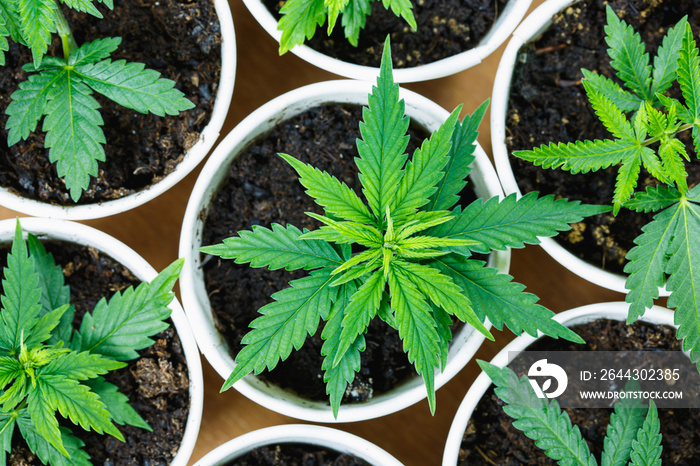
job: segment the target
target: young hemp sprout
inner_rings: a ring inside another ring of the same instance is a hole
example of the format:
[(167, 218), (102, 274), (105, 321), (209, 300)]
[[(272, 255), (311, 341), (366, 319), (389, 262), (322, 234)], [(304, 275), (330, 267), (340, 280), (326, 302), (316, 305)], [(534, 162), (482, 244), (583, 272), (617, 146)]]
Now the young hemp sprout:
[[(317, 26), (321, 26), (328, 20), (327, 34), (331, 34), (340, 15), (342, 14), (341, 24), (344, 29), (344, 35), (351, 45), (357, 46), (361, 29), (365, 27), (367, 16), (371, 14), (371, 0), (286, 0), (280, 11), (283, 17), (279, 20), (277, 29), (283, 32), (280, 41), (279, 53), (284, 54), (295, 46), (303, 43), (314, 36)], [(412, 10), (413, 6), (411, 0), (382, 0), (383, 6), (402, 18), (415, 30), (417, 26)]]
[[(194, 106), (180, 91), (174, 88), (174, 82), (160, 77), (157, 71), (146, 69), (139, 63), (128, 63), (124, 60), (113, 61), (109, 58), (122, 42), (120, 37), (99, 39), (81, 45), (77, 44), (57, 0), (0, 0), (0, 66), (5, 64), (4, 51), (8, 51), (8, 38), (31, 49), (33, 61), (22, 68), (30, 75), (11, 96), (12, 101), (6, 109), (9, 147), (27, 137), (36, 130), (39, 120), (44, 116), (45, 145), (49, 150), (49, 161), (56, 164), (58, 176), (63, 179), (73, 201), (77, 202), (93, 177), (98, 175), (98, 162), (105, 161), (103, 120), (98, 110), (100, 106), (91, 93), (97, 92), (125, 107), (143, 113), (150, 112), (160, 116), (177, 114)], [(61, 0), (62, 4), (102, 19), (102, 16), (91, 0)], [(57, 32), (61, 39), (63, 57), (46, 56), (53, 32)], [(113, 8), (113, 0), (98, 0), (109, 8)]]
[(15, 432), (23, 438), (30, 449), (43, 464), (82, 466), (90, 466), (89, 455), (81, 448), (85, 445), (57, 415), (83, 429), (111, 435), (122, 441), (123, 437), (116, 425), (129, 425), (151, 430), (147, 423), (129, 404), (126, 396), (118, 392), (118, 387), (106, 381), (101, 375), (126, 366), (125, 362), (139, 357), (138, 351), (154, 344), (150, 337), (166, 329), (170, 310), (167, 306), (173, 299), (172, 289), (182, 267), (182, 261), (176, 261), (164, 270), (151, 282), (116, 293), (108, 300), (102, 298), (91, 313), (86, 313), (79, 328), (73, 329), (74, 308), (70, 303), (70, 289), (65, 285), (63, 272), (36, 237), (30, 235), (25, 242), (18, 222), (2, 283), (0, 318), (0, 465), (6, 465)]
[[(567, 413), (562, 411), (556, 399), (539, 398), (535, 393), (526, 374), (519, 379), (509, 367), (500, 368), (484, 361), (478, 361), (479, 365), (495, 384), (495, 394), (505, 403), (504, 412), (514, 419), (513, 426), (520, 430), (550, 457), (562, 465), (596, 466), (599, 464), (591, 452), (578, 427), (573, 426)], [(639, 399), (632, 397), (622, 399), (615, 404), (606, 433), (601, 461), (601, 466), (661, 466), (661, 443), (660, 424), (655, 403), (651, 399), (646, 414)], [(632, 386), (638, 383), (632, 381), (626, 389), (628, 393), (636, 390)]]
[(325, 210), (325, 215), (308, 214), (324, 225), (313, 231), (301, 231), (292, 225), (253, 226), (252, 231), (242, 231), (220, 244), (201, 248), (202, 252), (268, 269), (309, 270), (309, 276), (290, 282), (290, 287), (272, 295), (274, 301), (259, 310), (261, 316), (251, 323), (252, 330), (243, 338), (244, 346), (236, 357), (236, 367), (223, 386), (225, 390), (249, 373), (272, 369), (318, 330), (321, 318), (325, 323), (321, 331), (324, 379), (335, 416), (344, 393), (360, 368), (360, 352), (365, 349), (364, 335), (372, 318), (379, 318), (398, 331), (409, 360), (424, 380), (431, 412), (435, 407), (434, 372), (445, 365), (451, 336), (452, 317), (471, 325), (490, 339), (494, 339), (482, 322), (487, 318), (500, 331), (505, 323), (516, 335), (524, 331), (536, 336), (538, 330), (557, 338), (581, 341), (575, 333), (550, 318), (554, 313), (537, 304), (538, 297), (523, 291), (524, 287), (471, 255), (538, 243), (538, 237), (555, 235), (584, 218), (610, 209), (530, 194), (518, 199), (514, 196), (476, 201), (465, 207), (457, 205), (474, 157), (477, 129), (486, 108), (485, 103), (460, 123), (458, 107), (409, 159), (406, 153), (409, 122), (397, 85), (393, 82), (389, 42), (387, 38), (377, 85), (373, 88), (360, 127), (357, 163), (363, 198), (339, 180), (286, 154), (279, 154), (296, 170), (307, 193)]
[[(544, 168), (560, 168), (576, 174), (618, 165), (619, 169), (612, 203), (615, 214), (623, 207), (639, 212), (656, 212), (653, 220), (642, 228), (643, 233), (635, 239), (635, 245), (626, 256), (629, 261), (624, 270), (629, 276), (625, 284), (629, 292), (625, 300), (630, 304), (628, 323), (635, 322), (659, 296), (659, 288), (665, 285), (670, 294), (667, 305), (675, 310), (675, 323), (679, 326), (677, 335), (695, 363), (700, 362), (700, 186), (691, 187), (684, 162), (691, 162), (688, 149), (700, 154), (700, 59), (692, 31), (685, 17), (667, 32), (652, 64), (639, 35), (607, 6), (606, 40), (611, 64), (623, 86), (613, 80), (583, 69), (585, 90), (596, 114), (612, 135), (611, 139), (568, 143), (551, 143), (529, 151), (515, 151), (514, 155)], [(659, 184), (635, 191), (642, 166)], [(679, 85), (683, 101), (667, 96), (674, 83)], [(692, 138), (692, 147), (687, 146), (677, 137), (688, 130)]]

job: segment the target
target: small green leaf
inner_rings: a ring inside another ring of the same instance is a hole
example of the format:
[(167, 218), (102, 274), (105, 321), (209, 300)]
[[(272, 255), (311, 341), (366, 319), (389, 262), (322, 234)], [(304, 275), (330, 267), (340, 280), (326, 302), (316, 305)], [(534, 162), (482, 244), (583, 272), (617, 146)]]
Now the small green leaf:
[(424, 140), (420, 148), (415, 151), (412, 158), (407, 164), (390, 209), (394, 218), (398, 222), (405, 218), (412, 218), (419, 208), (428, 203), (430, 198), (437, 190), (437, 184), (444, 176), (444, 169), (449, 160), (448, 156), (451, 146), (452, 135), (461, 110), (461, 106), (454, 110), (445, 122), (429, 138)]
[(4, 25), (13, 41), (21, 44), (26, 45), (21, 33), (21, 21), (18, 9), (19, 2), (17, 2), (10, 0), (0, 0), (0, 20)]
[(624, 207), (637, 212), (642, 212), (646, 213), (651, 212), (660, 211), (672, 205), (680, 200), (682, 196), (680, 192), (676, 189), (663, 186), (656, 186), (654, 187), (648, 186), (644, 192), (637, 192), (634, 196), (624, 203)]
[(401, 17), (415, 30), (417, 29), (417, 25), (412, 10), (413, 6), (410, 0), (382, 0), (384, 7), (391, 10), (395, 15)]
[(623, 160), (617, 175), (613, 199), (613, 212), (616, 216), (623, 203), (629, 199), (636, 188), (642, 163), (639, 151), (638, 153), (627, 154)]
[(403, 100), (399, 98), (399, 86), (394, 83), (391, 66), (391, 55), (387, 39), (382, 57), (380, 74), (369, 98), (369, 107), (363, 109), (363, 120), (360, 124), (361, 139), (356, 142), (360, 157), (356, 159), (364, 194), (375, 217), (382, 218), (396, 193), (403, 174), (403, 168), (407, 159), (405, 152), (408, 142), (407, 132), (410, 120), (405, 114), (405, 105)]
[(571, 330), (551, 318), (555, 314), (537, 303), (539, 298), (533, 294), (524, 292), (525, 286), (513, 281), (510, 275), (500, 273), (495, 269), (485, 266), (485, 262), (461, 258), (455, 254), (434, 260), (435, 267), (448, 276), (466, 292), (481, 322), (487, 317), (494, 326), (500, 330), (506, 325), (517, 335), (524, 331), (533, 336), (538, 336), (538, 330), (554, 338), (561, 337), (571, 341), (582, 343), (582, 339)]
[(471, 164), (475, 158), (474, 153), (476, 147), (475, 143), (478, 135), (478, 128), (483, 118), (489, 103), (488, 99), (478, 107), (472, 115), (466, 115), (462, 122), (458, 122), (452, 135), (452, 142), (444, 175), (438, 183), (436, 192), (431, 195), (431, 199), (425, 209), (429, 211), (438, 211), (452, 208), (459, 200), (459, 194), (467, 183), (467, 178), (471, 170)]
[(6, 462), (7, 454), (11, 452), (12, 446), (12, 437), (15, 429), (16, 421), (14, 416), (9, 414), (0, 413), (0, 466), (6, 466)]
[(27, 80), (19, 83), (19, 89), (11, 95), (11, 101), (5, 112), (9, 117), (5, 125), (8, 132), (8, 145), (13, 145), (22, 139), (26, 139), (36, 128), (39, 121), (44, 114), (44, 110), (48, 101), (49, 92), (59, 80), (62, 75), (61, 71), (57, 69), (50, 69), (37, 74), (30, 75)]
[(288, 0), (282, 7), (280, 11), (282, 17), (278, 23), (277, 29), (282, 31), (279, 50), (280, 55), (284, 54), (295, 46), (303, 44), (306, 39), (311, 39), (316, 31), (317, 26), (321, 26), (326, 20), (326, 10), (323, 0)]
[(119, 425), (132, 425), (152, 432), (151, 428), (129, 403), (128, 397), (118, 391), (118, 387), (106, 381), (103, 377), (98, 377), (85, 383), (98, 396), (109, 412), (114, 422)]
[(569, 202), (565, 199), (555, 199), (553, 195), (538, 197), (538, 193), (530, 192), (518, 199), (514, 193), (501, 200), (496, 197), (484, 201), (477, 199), (461, 212), (457, 208), (455, 218), (449, 222), (428, 231), (429, 235), (442, 238), (456, 238), (477, 241), (477, 246), (470, 246), (470, 249), (483, 253), (488, 253), (493, 250), (505, 250), (509, 248), (522, 248), (526, 244), (539, 244), (539, 237), (553, 237), (561, 231), (567, 231), (571, 229), (570, 223), (580, 222), (585, 217), (609, 211), (609, 207), (582, 204), (578, 201)]
[(199, 248), (201, 252), (221, 257), (225, 259), (234, 259), (237, 264), (248, 263), (254, 268), (267, 267), (271, 270), (283, 268), (287, 270), (308, 269), (340, 265), (343, 261), (331, 245), (324, 241), (314, 240), (300, 240), (302, 233), (299, 229), (291, 225), (284, 227), (278, 224), (273, 224), (271, 230), (254, 224), (252, 231), (240, 231), (237, 236), (224, 239), (221, 244)]
[(653, 400), (650, 400), (646, 418), (638, 432), (637, 437), (632, 443), (631, 462), (631, 466), (660, 466), (662, 463), (661, 458), (662, 448), (661, 443), (662, 437), (660, 433), (660, 422), (658, 418), (657, 408)]
[(379, 308), (386, 282), (382, 271), (377, 271), (372, 274), (352, 295), (347, 305), (343, 310), (342, 330), (340, 336), (340, 340), (332, 366), (336, 366), (344, 356), (349, 348), (357, 339), (358, 335), (364, 334), (371, 320), (376, 314)]
[(335, 26), (337, 19), (340, 14), (346, 7), (349, 1), (350, 0), (324, 0), (324, 5), (327, 11), (328, 19), (328, 35), (330, 35)]
[(104, 60), (97, 63), (90, 63), (83, 65), (75, 65), (75, 74), (81, 78), (83, 82), (97, 92), (125, 107), (143, 113), (152, 113), (159, 116), (176, 115), (183, 111), (193, 108), (194, 104), (187, 99), (182, 92), (174, 88), (175, 82), (168, 79), (161, 78), (159, 72), (149, 69), (145, 69), (145, 65), (141, 63), (128, 63), (124, 60), (114, 61)]
[[(630, 457), (632, 449), (632, 442), (637, 437), (637, 433), (644, 421), (644, 409), (638, 399), (631, 398), (624, 398), (615, 403), (614, 410), (610, 417), (610, 422), (607, 428), (606, 436), (604, 440), (604, 448), (601, 459), (601, 466), (626, 466)], [(631, 390), (625, 390), (629, 393)]]
[(586, 82), (586, 86), (591, 88), (604, 95), (609, 99), (620, 109), (624, 112), (632, 112), (638, 109), (642, 100), (638, 96), (631, 93), (621, 87), (613, 80), (597, 73), (582, 68), (582, 73)]
[[(43, 385), (39, 385), (34, 389), (29, 391), (27, 399), (27, 411), (36, 430), (42, 438), (63, 455), (68, 457), (68, 453), (63, 445), (57, 419), (55, 415), (56, 408), (52, 404), (48, 397), (40, 390)], [(29, 440), (23, 435), (27, 441)]]
[(665, 271), (669, 276), (666, 288), (671, 292), (667, 303), (668, 307), (675, 309), (674, 318), (674, 323), (678, 325), (677, 337), (683, 340), (683, 351), (690, 351), (690, 359), (697, 364), (700, 360), (700, 249), (697, 244), (697, 233), (700, 229), (700, 205), (686, 201), (681, 201), (678, 211), (678, 219), (674, 227), (670, 244), (667, 252), (669, 256)]
[(633, 28), (617, 17), (609, 4), (606, 8), (607, 25), (605, 26), (606, 42), (609, 46), (608, 53), (611, 59), (611, 65), (617, 72), (617, 76), (624, 82), (627, 87), (644, 100), (650, 100), (651, 68), (649, 61), (649, 54), (645, 53), (645, 49), (639, 34), (634, 32)]
[(64, 4), (70, 8), (74, 9), (81, 12), (90, 14), (98, 18), (103, 18), (103, 15), (99, 11), (94, 5), (91, 0), (59, 0)]
[(326, 214), (348, 220), (363, 223), (370, 223), (374, 220), (368, 209), (354, 191), (334, 177), (294, 158), (285, 154), (277, 154), (290, 164), (299, 175), (299, 180), (302, 185), (307, 188), (306, 193), (315, 200), (315, 202), (324, 208)]
[(41, 63), (43, 57), (46, 52), (51, 41), (51, 34), (56, 31), (54, 20), (54, 9), (58, 8), (53, 0), (17, 0), (21, 32), (24, 42), (32, 51), (33, 61), (34, 65), (38, 67)]
[(673, 82), (676, 76), (678, 68), (678, 58), (680, 49), (682, 44), (687, 22), (687, 16), (684, 16), (677, 24), (666, 33), (654, 59), (654, 64), (652, 85), (650, 95), (654, 97), (657, 93), (661, 94), (667, 91)]
[(507, 367), (501, 368), (482, 361), (477, 361), (482, 369), (491, 379), (496, 386), (495, 392), (498, 397), (506, 403), (503, 409), (505, 413), (514, 418), (513, 426), (520, 430), (528, 437), (534, 440), (536, 445), (545, 451), (548, 456), (563, 465), (597, 466), (597, 462), (591, 453), (577, 426), (573, 426), (567, 413), (562, 411), (555, 399), (549, 400), (537, 397), (529, 382), (528, 378), (524, 375), (518, 380), (517, 375)]
[(698, 48), (693, 38), (693, 34), (689, 24), (686, 23), (682, 43), (678, 57), (678, 80), (685, 103), (689, 111), (689, 115), (693, 122), (700, 122), (700, 78), (700, 59), (698, 56)]
[(280, 360), (286, 359), (294, 348), (299, 349), (308, 335), (314, 334), (318, 327), (321, 315), (327, 315), (337, 296), (338, 288), (329, 286), (332, 279), (329, 268), (312, 272), (309, 276), (289, 282), (291, 286), (272, 295), (273, 302), (259, 309), (261, 316), (252, 321), (250, 325), (252, 330), (241, 340), (244, 345), (236, 357), (236, 366), (222, 387), (222, 391), (227, 389), (250, 372), (258, 374), (266, 368), (272, 370)]
[(642, 227), (643, 233), (634, 240), (636, 246), (629, 251), (627, 255), (628, 262), (623, 270), (629, 275), (625, 284), (626, 288), (630, 290), (626, 297), (626, 302), (630, 303), (628, 314), (628, 324), (636, 321), (649, 308), (653, 305), (654, 301), (659, 295), (659, 288), (666, 282), (665, 271), (668, 261), (669, 245), (673, 236), (680, 212), (678, 206), (667, 209), (657, 214), (653, 221)]
[(9, 51), (9, 44), (6, 37), (10, 35), (10, 30), (6, 27), (5, 20), (0, 13), (0, 66), (5, 66), (5, 56), (4, 52)]
[(347, 4), (343, 12), (341, 22), (344, 29), (344, 34), (352, 46), (357, 47), (359, 38), (360, 31), (365, 27), (366, 22), (366, 18), (371, 12), (371, 4), (369, 0), (348, 0)]
[(149, 283), (142, 283), (134, 290), (131, 286), (123, 292), (116, 292), (109, 301), (101, 298), (92, 313), (85, 314), (79, 332), (75, 333), (72, 345), (75, 350), (86, 351), (122, 361), (139, 358), (137, 351), (152, 345), (153, 341), (150, 337), (169, 327), (165, 321), (170, 315), (171, 311), (168, 307), (174, 296), (172, 289), (183, 265), (182, 260), (177, 260), (166, 268)]
[(20, 376), (20, 374), (24, 371), (20, 363), (16, 358), (7, 356), (0, 356), (0, 390), (2, 390), (11, 382), (16, 378)]
[(112, 52), (116, 51), (122, 40), (120, 37), (106, 37), (108, 38), (97, 39), (91, 42), (87, 42), (82, 45), (71, 53), (68, 64), (74, 66), (79, 66), (97, 62), (109, 58)]
[(413, 363), (418, 374), (422, 376), (425, 384), (431, 413), (435, 413), (435, 370), (439, 369), (440, 359), (439, 337), (431, 310), (424, 296), (405, 274), (398, 268), (390, 267), (388, 277), (391, 300), (391, 306), (394, 311), (400, 337), (404, 344), (404, 349), (408, 355), (409, 362)]
[(572, 143), (552, 143), (526, 151), (515, 151), (513, 155), (543, 168), (559, 168), (569, 171), (574, 174), (599, 170), (621, 162), (626, 156), (637, 151), (639, 144), (633, 141), (611, 140), (598, 140), (594, 141), (579, 141)]
[[(383, 238), (381, 232), (373, 226), (349, 221), (336, 221), (328, 217), (309, 212), (306, 212), (307, 215), (327, 225), (336, 231), (340, 235), (341, 239), (335, 242), (342, 243), (356, 243), (371, 248), (381, 246)], [(313, 239), (315, 235), (314, 231), (307, 234), (303, 235), (303, 239)], [(320, 236), (325, 236), (325, 232), (324, 234)]]
[(621, 109), (614, 104), (612, 100), (605, 95), (599, 92), (585, 79), (583, 85), (593, 109), (600, 120), (606, 128), (615, 138), (633, 141), (636, 139), (632, 126)]
[(106, 374), (110, 371), (125, 367), (126, 363), (106, 358), (102, 355), (85, 352), (74, 352), (74, 351), (62, 355), (48, 363), (37, 372), (42, 376), (49, 375), (71, 378), (77, 380), (85, 380), (95, 378), (100, 375)]
[(47, 96), (47, 103), (44, 109), (46, 116), (42, 128), (46, 132), (45, 145), (49, 150), (49, 160), (56, 165), (58, 176), (63, 178), (73, 200), (77, 201), (90, 182), (90, 178), (98, 175), (98, 161), (105, 161), (104, 145), (106, 141), (101, 127), (104, 123), (98, 110), (99, 103), (91, 96), (92, 92), (86, 85), (81, 82), (74, 72), (65, 70), (57, 76)]

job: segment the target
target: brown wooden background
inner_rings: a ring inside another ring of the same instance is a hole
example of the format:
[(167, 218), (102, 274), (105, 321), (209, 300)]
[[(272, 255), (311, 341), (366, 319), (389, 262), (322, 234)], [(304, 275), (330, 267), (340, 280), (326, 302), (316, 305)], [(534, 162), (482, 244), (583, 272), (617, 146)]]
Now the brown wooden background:
[[(295, 88), (314, 82), (338, 78), (303, 61), (290, 53), (282, 57), (278, 56), (276, 43), (253, 18), (240, 0), (230, 0), (235, 27), (238, 53), (237, 74), (232, 103), (222, 132), (223, 136), (253, 110), (275, 97)], [(437, 465), (441, 463), (444, 445), (451, 422), (460, 402), (478, 373), (478, 365), (472, 361), (451, 381), (437, 392), (437, 414), (431, 416), (426, 402), (421, 402), (398, 413), (379, 419), (356, 423), (332, 425), (376, 443), (407, 465)], [(159, 271), (177, 258), (180, 227), (189, 195), (202, 165), (167, 193), (140, 208), (109, 218), (83, 222), (114, 236), (132, 247)], [(300, 421), (275, 413), (250, 401), (232, 389), (220, 395), (219, 390), (223, 381), (203, 358), (205, 386), (204, 413), (199, 438), (190, 463), (194, 463), (212, 449), (234, 437), (259, 428)], [(511, 274), (530, 291), (541, 297), (541, 303), (556, 312), (590, 303), (625, 299), (622, 294), (603, 289), (578, 278), (558, 264), (536, 245), (513, 252)], [(450, 77), (424, 83), (408, 84), (404, 86), (426, 96), (449, 110), (463, 102), (465, 111), (470, 113), (491, 94), (494, 77), (503, 46), (480, 65)], [(509, 331), (495, 332), (496, 342), (486, 342), (476, 354), (476, 358), (490, 360), (513, 336)], [(491, 155), (487, 113), (479, 139), (486, 152)], [(20, 214), (0, 207), (0, 219), (13, 218)]]

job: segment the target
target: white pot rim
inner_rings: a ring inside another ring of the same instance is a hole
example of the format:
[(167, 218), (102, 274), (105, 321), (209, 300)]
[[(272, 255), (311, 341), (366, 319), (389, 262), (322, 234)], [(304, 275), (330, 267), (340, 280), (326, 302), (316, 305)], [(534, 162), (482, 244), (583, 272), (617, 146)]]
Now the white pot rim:
[[(533, 0), (510, 0), (487, 35), (483, 37), (478, 46), (455, 55), (430, 63), (413, 67), (394, 70), (394, 78), (397, 83), (420, 82), (436, 79), (455, 74), (478, 64), (500, 46), (508, 37), (525, 15)], [(379, 68), (354, 64), (334, 58), (319, 52), (306, 45), (292, 47), (291, 52), (306, 61), (320, 68), (343, 77), (369, 81), (373, 81), (379, 73)], [(246, 6), (263, 28), (279, 43), (282, 35), (281, 31), (277, 29), (278, 22), (260, 0), (244, 0)], [(317, 29), (317, 34), (325, 34), (325, 30), (323, 26)]]
[[(60, 220), (36, 218), (19, 218), (20, 223), (24, 232), (34, 234), (41, 239), (48, 238), (69, 242), (97, 249), (123, 265), (142, 281), (152, 281), (157, 275), (157, 271), (132, 249), (113, 237), (86, 225)], [(184, 312), (178, 301), (175, 298), (169, 306), (172, 310), (171, 318), (182, 344), (183, 351), (188, 365), (190, 405), (184, 435), (177, 453), (170, 466), (186, 466), (191, 455), (198, 435), (203, 409), (204, 386), (201, 362), (195, 339)], [(0, 220), (0, 237), (11, 241), (15, 231), (16, 219)]]
[[(443, 466), (453, 466), (457, 464), (461, 442), (469, 420), (478, 403), (491, 385), (491, 381), (487, 374), (482, 371), (469, 389), (458, 409), (448, 435), (443, 458)], [(555, 315), (553, 319), (569, 327), (575, 325), (587, 323), (602, 318), (621, 321), (625, 321), (628, 316), (629, 304), (622, 302), (608, 302), (588, 305), (575, 308)], [(540, 331), (540, 336), (536, 338), (526, 334), (519, 336), (503, 348), (490, 362), (501, 368), (509, 363), (509, 352), (522, 352), (535, 341), (544, 335)], [(658, 306), (654, 306), (647, 310), (639, 320), (649, 323), (677, 327), (674, 323), (674, 314), (671, 310)]]
[(401, 466), (400, 462), (384, 450), (370, 442), (360, 437), (334, 428), (303, 424), (289, 424), (269, 427), (253, 431), (226, 442), (210, 452), (198, 461), (194, 466), (220, 466), (245, 454), (256, 448), (266, 445), (281, 443), (301, 443), (325, 447), (343, 453), (349, 454), (364, 460), (373, 465), (392, 466)]
[[(493, 87), (490, 123), (492, 148), (495, 166), (505, 194), (517, 193), (518, 197), (522, 195), (515, 178), (510, 162), (509, 154), (505, 144), (507, 108), (512, 77), (519, 50), (525, 44), (537, 38), (551, 23), (552, 16), (578, 0), (547, 0), (532, 12), (514, 32), (500, 60)], [(583, 260), (571, 253), (552, 238), (541, 238), (541, 247), (554, 259), (573, 273), (601, 287), (622, 293), (628, 293), (625, 283), (627, 279), (626, 275), (610, 272)], [(664, 287), (659, 290), (661, 297), (671, 294)]]
[(213, 0), (216, 12), (221, 28), (221, 72), (217, 93), (209, 122), (201, 132), (197, 143), (185, 153), (183, 158), (173, 171), (157, 182), (144, 189), (121, 198), (97, 203), (63, 206), (51, 204), (20, 196), (4, 187), (0, 187), (0, 204), (12, 210), (34, 216), (70, 220), (82, 220), (106, 217), (130, 210), (146, 203), (167, 191), (193, 170), (207, 155), (217, 140), (227, 114), (233, 93), (236, 67), (236, 41), (231, 11), (227, 0)]
[[(206, 163), (193, 189), (184, 218), (180, 240), (180, 256), (186, 260), (180, 282), (181, 296), (189, 319), (195, 331), (200, 349), (214, 369), (225, 379), (233, 371), (234, 363), (223, 338), (216, 329), (209, 301), (204, 287), (198, 248), (201, 242), (202, 213), (226, 172), (232, 157), (252, 139), (274, 125), (314, 105), (325, 103), (366, 103), (372, 83), (346, 80), (339, 80), (313, 84), (294, 90), (274, 99), (258, 109), (241, 122), (220, 144)], [(299, 419), (323, 423), (350, 422), (371, 419), (398, 411), (425, 398), (426, 393), (421, 377), (413, 378), (390, 392), (379, 395), (367, 403), (343, 405), (336, 420), (333, 416), (328, 403), (309, 401), (266, 383), (253, 376), (247, 376), (233, 386), (242, 394), (268, 409)], [(455, 337), (445, 371), (436, 375), (435, 385), (437, 389), (458, 372), (471, 358), (485, 337), (466, 325)], [(449, 114), (446, 110), (426, 98), (401, 88), (401, 96), (406, 102), (406, 112), (417, 122), (432, 131), (436, 122), (444, 122)], [(490, 196), (502, 195), (495, 173), (482, 149), (477, 144), (476, 161), (472, 170), (475, 189)], [(504, 272), (509, 268), (510, 252), (497, 252), (492, 255), (490, 265)]]

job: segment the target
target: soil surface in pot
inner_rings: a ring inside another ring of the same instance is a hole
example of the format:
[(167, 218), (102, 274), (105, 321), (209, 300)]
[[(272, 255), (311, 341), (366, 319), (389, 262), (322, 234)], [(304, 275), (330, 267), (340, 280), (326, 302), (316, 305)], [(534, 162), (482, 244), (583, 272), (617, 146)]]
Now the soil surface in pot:
[[(492, 385), (481, 399), (468, 423), (459, 454), (459, 465), (499, 465), (503, 466), (556, 464), (556, 462), (545, 456), (533, 441), (512, 426), (512, 419), (502, 411), (503, 403), (494, 393)], [(572, 327), (587, 343), (582, 345), (546, 337), (539, 340), (529, 347), (528, 351), (593, 351), (644, 350), (681, 351), (681, 342), (676, 339), (676, 331), (673, 327), (652, 325), (642, 322), (637, 322), (629, 326), (622, 322), (601, 319), (591, 323)], [(659, 409), (663, 448), (662, 459), (664, 465), (700, 465), (700, 451), (697, 447), (700, 442), (700, 409)], [(600, 460), (607, 426), (612, 409), (597, 408), (579, 409), (564, 408), (574, 425), (578, 425), (593, 454)]]
[[(130, 426), (117, 426), (127, 441), (122, 442), (110, 436), (87, 432), (67, 421), (65, 425), (86, 444), (84, 449), (90, 456), (92, 463), (108, 466), (169, 465), (179, 448), (184, 432), (189, 410), (189, 380), (186, 362), (180, 340), (171, 322), (171, 327), (152, 337), (156, 344), (140, 352), (141, 357), (119, 370), (107, 374), (106, 379), (119, 387), (119, 391), (128, 397), (132, 406), (152, 428), (153, 432)], [(86, 248), (68, 243), (49, 242), (44, 245), (63, 269), (65, 279), (71, 290), (71, 302), (76, 308), (74, 325), (79, 326), (83, 315), (94, 308), (100, 297), (108, 297), (131, 286), (136, 286), (141, 282), (119, 263), (92, 248)], [(29, 450), (16, 431), (8, 464), (15, 466), (33, 466), (43, 464)], [(0, 252), (0, 269), (6, 266), (6, 248)]]
[[(322, 214), (321, 208), (308, 196), (291, 167), (275, 154), (282, 151), (335, 176), (352, 188), (362, 197), (357, 169), (353, 159), (358, 156), (355, 142), (360, 136), (357, 122), (361, 120), (361, 106), (332, 104), (313, 108), (276, 126), (271, 132), (257, 140), (232, 163), (228, 177), (212, 201), (205, 222), (202, 245), (217, 244), (239, 231), (257, 225), (268, 227), (273, 223), (290, 224), (311, 230), (321, 226), (305, 213), (311, 211)], [(272, 294), (288, 286), (288, 281), (307, 275), (302, 271), (255, 269), (216, 257), (204, 256), (203, 261), (206, 287), (217, 324), (234, 355), (239, 352), (241, 339), (249, 330), (249, 323), (258, 315), (257, 310), (271, 301)], [(345, 394), (344, 402), (359, 402), (368, 400), (375, 393), (385, 392), (415, 373), (404, 352), (398, 333), (379, 319), (373, 319), (366, 335), (367, 348), (361, 355), (362, 368)], [(292, 351), (291, 356), (272, 371), (262, 373), (265, 379), (315, 400), (327, 400), (321, 369), (322, 359), (320, 352), (322, 342), (319, 329), (314, 336), (308, 338), (300, 351)], [(424, 131), (411, 125), (408, 153), (412, 153), (427, 135)], [(475, 197), (469, 189), (465, 189), (464, 202), (469, 202)]]
[[(582, 139), (608, 139), (612, 137), (595, 116), (581, 84), (581, 67), (617, 80), (614, 70), (610, 67), (604, 30), (605, 21), (605, 5), (609, 3), (622, 19), (639, 31), (643, 42), (650, 45), (646, 50), (653, 57), (665, 32), (687, 13), (694, 33), (700, 32), (700, 0), (661, 1), (651, 0), (589, 0), (572, 5), (556, 16), (552, 25), (536, 42), (528, 44), (520, 51), (514, 72), (506, 123), (506, 144), (510, 154), (515, 150), (526, 150), (551, 142), (571, 142)], [(622, 209), (616, 218), (610, 213), (587, 219), (556, 238), (572, 253), (606, 270), (622, 274), (626, 254), (634, 245), (633, 241), (641, 232), (641, 227), (652, 219), (652, 214), (641, 214)], [(537, 191), (594, 204), (611, 205), (618, 166), (593, 173), (573, 175), (563, 170), (545, 170), (511, 156), (510, 160), (521, 192)], [(695, 162), (686, 164), (691, 186), (700, 180), (700, 166)], [(642, 190), (654, 182), (643, 168), (637, 190)], [(690, 144), (689, 154), (695, 153)]]
[[(79, 204), (95, 203), (120, 198), (141, 190), (159, 181), (174, 170), (189, 149), (198, 141), (200, 133), (209, 121), (218, 88), (221, 64), (220, 27), (212, 2), (207, 0), (190, 1), (178, 0), (126, 0), (115, 2), (113, 12), (97, 4), (105, 19), (96, 19), (89, 15), (63, 9), (79, 44), (106, 37), (123, 37), (118, 50), (112, 54), (112, 59), (143, 63), (149, 68), (159, 71), (163, 77), (176, 81), (176, 86), (197, 106), (176, 116), (159, 117), (152, 114), (145, 115), (125, 108), (98, 94), (93, 94), (100, 104), (104, 122), (106, 162), (99, 163), (99, 175), (91, 180), (89, 187), (81, 196)], [(50, 164), (40, 121), (36, 132), (8, 149), (5, 110), (11, 101), (10, 96), (28, 76), (20, 67), (32, 61), (28, 49), (12, 42), (0, 78), (0, 185), (20, 195), (44, 202), (65, 205), (73, 204), (62, 180), (58, 179), (55, 164)], [(62, 56), (59, 37), (55, 37), (49, 55)]]
[[(355, 64), (376, 67), (380, 65), (384, 41), (390, 34), (393, 61), (396, 68), (409, 68), (429, 63), (461, 53), (477, 46), (483, 37), (487, 34), (507, 3), (507, 0), (421, 0), (412, 2), (418, 30), (413, 31), (406, 21), (385, 8), (381, 2), (371, 2), (371, 15), (367, 16), (366, 27), (361, 30), (357, 47), (353, 47), (344, 36), (344, 31), (339, 20), (330, 36), (327, 35), (327, 25), (318, 27), (314, 37), (305, 44), (317, 51), (335, 58)], [(279, 0), (262, 0), (278, 21), (281, 16), (279, 12), (284, 2)]]
[(320, 446), (306, 444), (286, 443), (284, 444), (270, 445), (257, 448), (226, 464), (225, 466), (319, 466), (369, 466), (367, 462), (359, 458)]

